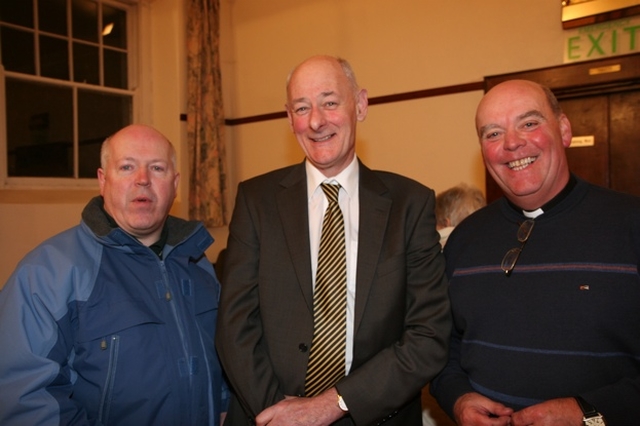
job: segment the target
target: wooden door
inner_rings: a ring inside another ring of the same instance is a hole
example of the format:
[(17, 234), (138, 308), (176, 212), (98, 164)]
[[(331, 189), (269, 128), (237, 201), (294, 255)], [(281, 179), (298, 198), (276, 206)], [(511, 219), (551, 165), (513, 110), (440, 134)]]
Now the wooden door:
[(610, 124), (610, 185), (612, 189), (640, 196), (640, 90), (634, 90), (615, 94), (610, 96), (610, 112), (609, 116)]
[(592, 183), (606, 187), (610, 186), (609, 169), (609, 115), (608, 96), (604, 95), (585, 97), (564, 100), (560, 101), (561, 106), (569, 119), (574, 137), (582, 139), (590, 139), (594, 142), (592, 146), (573, 146), (566, 149), (569, 166), (571, 171), (582, 178)]

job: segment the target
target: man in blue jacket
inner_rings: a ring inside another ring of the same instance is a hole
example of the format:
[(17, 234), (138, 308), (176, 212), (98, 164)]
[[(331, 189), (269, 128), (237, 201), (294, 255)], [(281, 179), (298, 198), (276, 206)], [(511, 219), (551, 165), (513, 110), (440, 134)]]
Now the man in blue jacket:
[(0, 425), (88, 425), (219, 425), (227, 406), (227, 391), (214, 347), (219, 290), (219, 283), (203, 252), (214, 240), (201, 223), (168, 216), (179, 182), (174, 148), (166, 138), (153, 128), (132, 124), (104, 141), (98, 175), (101, 195), (91, 200), (83, 211), (80, 224), (44, 242), (22, 260), (0, 293)]

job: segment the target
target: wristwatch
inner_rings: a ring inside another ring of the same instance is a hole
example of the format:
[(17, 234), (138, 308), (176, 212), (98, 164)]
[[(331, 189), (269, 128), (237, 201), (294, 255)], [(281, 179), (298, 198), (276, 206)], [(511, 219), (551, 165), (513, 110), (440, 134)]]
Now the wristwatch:
[(575, 398), (577, 402), (583, 413), (583, 417), (582, 421), (584, 426), (606, 426), (605, 420), (601, 413), (598, 412), (596, 408), (587, 402), (580, 396), (576, 396)]
[(347, 406), (342, 396), (338, 394), (338, 406), (343, 412), (347, 412), (349, 411)]

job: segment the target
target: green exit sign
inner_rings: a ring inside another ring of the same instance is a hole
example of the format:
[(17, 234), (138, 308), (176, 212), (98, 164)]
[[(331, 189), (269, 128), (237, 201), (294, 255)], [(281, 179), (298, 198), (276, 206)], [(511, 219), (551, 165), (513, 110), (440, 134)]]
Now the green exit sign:
[(565, 63), (596, 59), (613, 56), (640, 52), (640, 17), (633, 17), (596, 24), (565, 31), (564, 61)]

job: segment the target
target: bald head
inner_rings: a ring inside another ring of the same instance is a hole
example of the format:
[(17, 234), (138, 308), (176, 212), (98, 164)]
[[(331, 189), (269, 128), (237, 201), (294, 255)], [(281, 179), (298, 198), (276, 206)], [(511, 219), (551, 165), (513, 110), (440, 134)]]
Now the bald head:
[(141, 124), (132, 124), (121, 129), (106, 139), (101, 146), (100, 161), (101, 159), (101, 168), (105, 169), (111, 153), (111, 141), (114, 139), (127, 139), (165, 141), (169, 147), (170, 156), (174, 169), (177, 169), (177, 161), (175, 149), (172, 143), (161, 133), (153, 127)]
[(359, 87), (356, 80), (355, 74), (350, 64), (344, 59), (328, 55), (317, 55), (307, 59), (295, 67), (290, 73), (287, 78), (287, 95), (290, 96), (290, 83), (296, 74), (303, 72), (309, 68), (328, 67), (334, 68), (336, 72), (343, 75), (348, 85), (353, 90), (354, 97), (358, 91)]
[[(487, 105), (491, 105), (495, 99), (499, 99), (499, 102), (503, 102), (506, 97), (510, 97), (517, 96), (517, 94), (526, 92), (532, 95), (544, 97), (550, 110), (556, 118), (559, 118), (563, 112), (557, 99), (551, 90), (547, 87), (535, 82), (527, 80), (508, 80), (497, 85), (490, 89), (481, 100), (477, 108), (476, 121), (477, 122), (478, 115)], [(482, 129), (477, 127), (478, 134), (480, 135)]]

